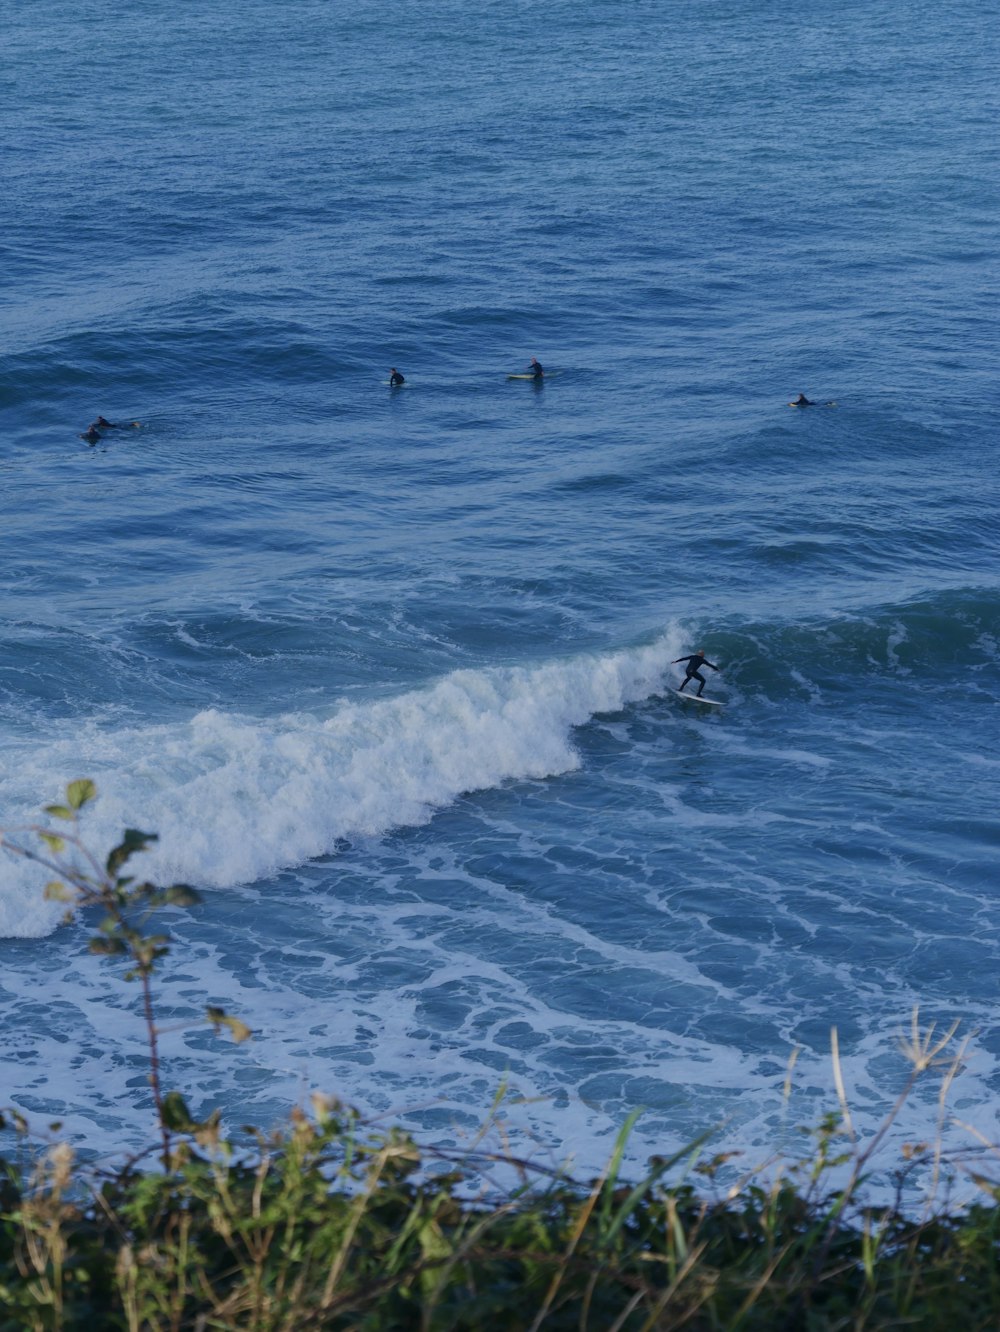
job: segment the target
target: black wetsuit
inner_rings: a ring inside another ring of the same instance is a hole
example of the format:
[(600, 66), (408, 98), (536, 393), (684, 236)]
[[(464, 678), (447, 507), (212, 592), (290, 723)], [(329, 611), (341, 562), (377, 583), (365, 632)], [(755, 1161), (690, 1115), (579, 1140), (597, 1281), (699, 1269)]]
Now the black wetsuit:
[(809, 400), (801, 393), (798, 398), (791, 403), (790, 405), (802, 407), (810, 405), (815, 405), (813, 401)]
[(544, 377), (543, 367), (535, 360), (530, 367), (534, 379), (540, 379)]
[(405, 383), (404, 376), (397, 371), (394, 371), (391, 376), (389, 381), (391, 386), (399, 386)]
[(674, 665), (682, 662), (686, 663), (686, 675), (677, 692), (682, 692), (689, 680), (694, 679), (699, 682), (698, 696), (701, 696), (706, 680), (699, 672), (702, 666), (707, 666), (715, 671), (720, 669), (711, 663), (701, 654), (694, 654), (687, 657), (683, 657), (675, 660)]
[(80, 435), (80, 438), (84, 440), (90, 444), (94, 444), (103, 438), (95, 425), (91, 425), (86, 432)]

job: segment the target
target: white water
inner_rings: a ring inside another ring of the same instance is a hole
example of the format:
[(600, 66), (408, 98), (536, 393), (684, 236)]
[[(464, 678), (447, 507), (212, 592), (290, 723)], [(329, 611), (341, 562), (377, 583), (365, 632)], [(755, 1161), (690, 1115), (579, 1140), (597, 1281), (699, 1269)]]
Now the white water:
[[(373, 702), (338, 702), (326, 718), (301, 713), (264, 720), (212, 710), (198, 712), (188, 723), (116, 730), (97, 726), (34, 748), (0, 784), (5, 809), (22, 809), (25, 821), (35, 816), (27, 801), (40, 790), (58, 799), (66, 782), (85, 775), (98, 783), (100, 799), (84, 820), (85, 841), (92, 850), (104, 855), (127, 826), (158, 833), (159, 845), (143, 854), (141, 873), (159, 882), (180, 880), (215, 889), (252, 882), (334, 850), (339, 840), (380, 835), (395, 827), (421, 825), (463, 793), (493, 787), (513, 779), (550, 777), (579, 765), (571, 732), (596, 714), (613, 712), (660, 689), (668, 662), (680, 651), (680, 631), (667, 631), (651, 645), (611, 654), (582, 656), (535, 667), (456, 671), (426, 688)], [(63, 909), (42, 900), (41, 887), (49, 875), (39, 867), (7, 861), (1, 866), (0, 935), (27, 938), (52, 931)]]

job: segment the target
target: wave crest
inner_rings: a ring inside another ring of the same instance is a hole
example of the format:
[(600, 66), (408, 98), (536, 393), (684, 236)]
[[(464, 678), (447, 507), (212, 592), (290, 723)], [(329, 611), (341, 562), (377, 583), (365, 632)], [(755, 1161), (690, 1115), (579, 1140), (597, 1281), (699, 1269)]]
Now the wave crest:
[[(382, 834), (395, 827), (419, 825), (466, 792), (490, 788), (510, 780), (550, 777), (578, 766), (571, 731), (597, 714), (614, 712), (659, 690), (668, 662), (680, 651), (680, 631), (671, 630), (647, 646), (535, 666), (456, 671), (427, 687), (384, 700), (337, 704), (326, 719), (299, 713), (265, 720), (213, 710), (200, 712), (186, 724), (105, 731), (92, 728), (76, 739), (54, 741), (25, 757), (16, 777), (17, 790), (7, 781), (5, 808), (17, 802), (28, 816), (67, 781), (83, 775), (95, 778), (102, 796), (84, 825), (87, 843), (99, 850), (112, 844), (126, 825), (158, 831), (160, 844), (143, 858), (142, 873), (160, 881), (181, 880), (217, 889), (258, 880), (334, 850), (341, 840)], [(60, 912), (43, 902), (33, 867), (8, 864), (0, 894), (0, 935), (26, 937), (51, 932)]]

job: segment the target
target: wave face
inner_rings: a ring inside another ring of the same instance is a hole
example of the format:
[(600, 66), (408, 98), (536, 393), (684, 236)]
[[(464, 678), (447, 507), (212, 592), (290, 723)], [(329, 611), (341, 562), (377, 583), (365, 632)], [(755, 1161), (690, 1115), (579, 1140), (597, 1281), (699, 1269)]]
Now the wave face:
[[(994, 181), (996, 40), (972, 8), (871, 0), (816, 17), (751, 0), (733, 7), (550, 1), (544, 19), (524, 0), (465, 16), (451, 0), (411, 0), (402, 21), (318, 1), (73, 7), (21, 5), (8, 26), (4, 275), (10, 300), (0, 373), (0, 828), (24, 824), (79, 776), (99, 784), (84, 835), (101, 852), (129, 825), (159, 833), (142, 871), (202, 886), (203, 906), (179, 918), (162, 998), (171, 1081), (238, 1122), (269, 1123), (314, 1084), (443, 1139), (459, 1139), (508, 1079), (507, 1131), (597, 1169), (625, 1115), (646, 1106), (633, 1151), (669, 1150), (716, 1122), (755, 1158), (833, 1104), (828, 1029), (836, 1022), (857, 1124), (868, 1130), (905, 1073), (895, 1039), (911, 1008), (975, 1033), (956, 1090), (961, 1118), (996, 1139), (997, 702), (1000, 698)], [(28, 866), (0, 857), (0, 1096), (95, 1153), (145, 1141), (149, 1128), (133, 989), (83, 951), (89, 921), (61, 925)], [(241, 1012), (257, 1039), (224, 1057), (187, 1019), (209, 1000)], [(672, 696), (676, 657), (704, 646), (716, 711)], [(899, 1126), (916, 1141), (936, 1134), (937, 1107), (929, 1090)], [(506, 379), (535, 356), (560, 375), (539, 385)], [(786, 1115), (781, 1087), (793, 1048), (802, 1048)], [(131, 425), (80, 439), (97, 414)]]

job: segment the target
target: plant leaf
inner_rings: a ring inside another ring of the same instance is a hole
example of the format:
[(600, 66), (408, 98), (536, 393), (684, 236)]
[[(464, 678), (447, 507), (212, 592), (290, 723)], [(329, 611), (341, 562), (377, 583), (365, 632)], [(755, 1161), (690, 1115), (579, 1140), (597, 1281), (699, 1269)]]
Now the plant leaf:
[(168, 904), (183, 907), (190, 907), (201, 903), (202, 899), (200, 894), (194, 889), (188, 885), (179, 883), (170, 886), (164, 890), (164, 901)]
[(143, 832), (135, 829), (126, 829), (123, 835), (122, 842), (109, 853), (106, 864), (107, 873), (115, 876), (121, 866), (126, 863), (135, 852), (145, 849), (150, 843), (158, 840), (157, 835)]
[(123, 954), (127, 951), (125, 945), (120, 939), (99, 937), (91, 937), (88, 946), (90, 953), (107, 956), (118, 956)]
[(168, 1129), (184, 1132), (196, 1127), (186, 1102), (181, 1094), (175, 1091), (169, 1091), (163, 1099), (162, 1112), (163, 1122)]
[(242, 1043), (252, 1037), (252, 1030), (240, 1020), (226, 1013), (223, 1009), (209, 1005), (206, 1009), (206, 1020), (218, 1031), (220, 1027), (225, 1026), (229, 1028), (235, 1043)]
[(79, 779), (68, 784), (66, 791), (68, 805), (74, 810), (78, 810), (96, 796), (96, 785), (91, 779)]

